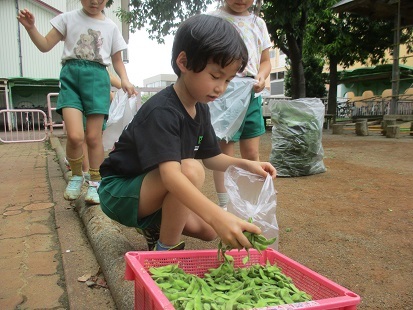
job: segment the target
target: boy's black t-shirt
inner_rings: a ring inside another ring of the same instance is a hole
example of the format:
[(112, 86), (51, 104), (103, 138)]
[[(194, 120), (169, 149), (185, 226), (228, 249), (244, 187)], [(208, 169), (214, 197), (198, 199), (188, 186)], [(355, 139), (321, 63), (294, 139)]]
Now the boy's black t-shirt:
[(100, 167), (100, 172), (102, 177), (114, 175), (135, 176), (157, 168), (160, 162), (175, 161), (179, 162), (183, 159), (191, 158), (200, 159), (210, 158), (221, 153), (211, 122), (208, 104), (197, 103), (195, 120), (188, 114), (171, 85), (151, 97), (139, 110), (130, 123), (126, 126), (115, 145), (114, 149), (109, 154)]

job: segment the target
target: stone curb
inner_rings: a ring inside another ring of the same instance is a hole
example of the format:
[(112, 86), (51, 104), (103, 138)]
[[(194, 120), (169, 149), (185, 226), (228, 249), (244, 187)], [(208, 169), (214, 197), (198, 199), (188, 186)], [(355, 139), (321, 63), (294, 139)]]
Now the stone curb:
[[(84, 225), (88, 239), (93, 249), (97, 261), (103, 273), (112, 296), (119, 310), (129, 310), (134, 308), (134, 285), (133, 281), (126, 281), (124, 278), (125, 266), (124, 254), (129, 251), (134, 251), (133, 247), (117, 226), (113, 224), (109, 218), (102, 212), (99, 205), (90, 206), (85, 204), (83, 197), (81, 197), (75, 201), (76, 210)], [(64, 179), (68, 182), (69, 175), (66, 171), (65, 158), (65, 153), (59, 139), (54, 136), (50, 136), (50, 142), (52, 147), (56, 152), (60, 168), (62, 170)]]

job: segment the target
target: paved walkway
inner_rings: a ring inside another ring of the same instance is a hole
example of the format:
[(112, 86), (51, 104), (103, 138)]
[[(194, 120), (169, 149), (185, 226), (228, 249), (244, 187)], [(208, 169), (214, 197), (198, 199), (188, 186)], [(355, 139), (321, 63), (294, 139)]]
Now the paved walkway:
[[(61, 252), (54, 225), (54, 205), (47, 176), (47, 160), (48, 152), (45, 148), (43, 143), (14, 143), (0, 145), (0, 166), (1, 174), (0, 201), (0, 212), (2, 216), (0, 220), (0, 268), (1, 272), (0, 293), (0, 309), (15, 309), (19, 306), (30, 309), (43, 308), (68, 308), (65, 289), (63, 285), (63, 277), (59, 270), (61, 262), (59, 258)], [(47, 295), (43, 293), (47, 287)]]
[[(0, 144), (0, 169), (1, 173), (0, 204), (0, 309), (115, 309), (114, 303), (107, 289), (93, 290), (78, 282), (77, 278), (90, 271), (97, 271), (99, 268), (87, 239), (78, 216), (69, 202), (62, 200), (62, 193), (66, 184), (56, 159), (56, 154), (48, 142)], [(90, 306), (87, 301), (93, 301)]]

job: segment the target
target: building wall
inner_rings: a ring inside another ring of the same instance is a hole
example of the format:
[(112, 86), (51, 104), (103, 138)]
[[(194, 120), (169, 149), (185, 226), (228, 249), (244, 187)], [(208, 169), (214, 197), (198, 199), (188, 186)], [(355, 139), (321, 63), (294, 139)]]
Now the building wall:
[[(401, 58), (399, 62), (401, 64), (407, 65), (413, 67), (413, 54), (409, 54), (405, 45), (401, 45), (400, 48), (399, 57)], [(393, 64), (393, 60), (392, 56), (388, 50), (385, 54), (385, 63), (389, 64)], [(355, 63), (354, 65), (346, 69), (352, 70), (357, 69), (362, 67), (366, 67), (367, 66), (360, 63)], [(337, 69), (338, 71), (345, 70), (342, 66), (338, 66)], [(404, 62), (404, 57), (407, 57), (405, 58), (406, 62)]]
[(266, 88), (270, 90), (270, 94), (273, 96), (284, 96), (285, 89), (284, 84), (284, 78), (286, 70), (286, 56), (280, 49), (276, 48), (270, 50), (271, 72), (269, 76), (266, 81)]
[[(0, 91), (0, 109), (4, 109), (7, 105), (15, 107), (31, 107), (44, 106), (46, 102), (45, 98), (47, 91), (55, 92), (59, 89), (45, 90), (45, 88), (27, 87), (27, 90), (20, 87), (12, 87), (10, 92), (7, 80), (12, 78), (21, 77), (35, 79), (54, 79), (58, 80), (61, 67), (61, 57), (63, 49), (63, 42), (58, 43), (52, 50), (46, 53), (40, 52), (31, 40), (24, 27), (20, 25), (16, 17), (20, 9), (28, 8), (34, 14), (37, 28), (41, 34), (45, 35), (50, 31), (51, 27), (50, 20), (62, 12), (79, 8), (81, 8), (81, 0), (0, 0), (0, 28), (2, 32), (2, 39), (0, 51), (0, 80), (2, 81)], [(128, 9), (128, 0), (115, 0), (111, 8), (105, 10), (107, 16), (115, 22), (124, 35), (125, 41), (128, 42), (129, 36), (129, 32), (128, 25), (123, 25), (114, 13), (122, 4), (123, 9)], [(110, 70), (114, 73), (113, 69)]]
[[(49, 20), (57, 15), (56, 11), (48, 10), (40, 6), (36, 2), (25, 0), (21, 0), (17, 2), (20, 7), (16, 8), (16, 1), (12, 0), (4, 0), (0, 2), (0, 23), (2, 31), (2, 47), (0, 50), (0, 78), (19, 77), (21, 76), (33, 78), (54, 78), (58, 77), (60, 66), (59, 60), (61, 55), (62, 47), (60, 47), (61, 43), (52, 51), (46, 54), (41, 53), (34, 45), (30, 39), (25, 29), (17, 22), (17, 9), (27, 8), (35, 14), (36, 21), (36, 25), (40, 33), (45, 34), (50, 30), (50, 25)], [(20, 43), (19, 42), (19, 32), (20, 34)]]
[(170, 85), (176, 82), (177, 78), (178, 77), (174, 74), (161, 74), (154, 76), (143, 80), (144, 87), (165, 87)]
[[(63, 47), (63, 42), (58, 43), (52, 50), (46, 53), (40, 52), (31, 40), (24, 27), (20, 25), (16, 17), (18, 13), (18, 9), (28, 8), (34, 14), (36, 22), (36, 26), (41, 34), (45, 35), (50, 31), (51, 27), (50, 20), (61, 12), (82, 7), (81, 6), (80, 0), (44, 0), (40, 1), (30, 0), (0, 0), (0, 28), (2, 31), (2, 48), (0, 48), (0, 78), (22, 77), (42, 79), (45, 78), (59, 78), (61, 66), (61, 58)], [(123, 32), (126, 41), (128, 42), (128, 29), (127, 25), (123, 25), (114, 13), (122, 4), (126, 10), (128, 1), (122, 0), (115, 0), (111, 8), (105, 10), (107, 16), (113, 20)]]

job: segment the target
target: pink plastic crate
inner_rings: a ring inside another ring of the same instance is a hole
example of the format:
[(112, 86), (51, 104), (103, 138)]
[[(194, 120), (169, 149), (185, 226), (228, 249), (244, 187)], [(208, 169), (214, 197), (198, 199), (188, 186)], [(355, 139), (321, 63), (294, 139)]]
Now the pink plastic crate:
[[(209, 269), (218, 267), (222, 262), (217, 260), (217, 250), (185, 250), (183, 251), (155, 252), (146, 251), (136, 252), (129, 252), (125, 254), (126, 266), (125, 279), (135, 281), (135, 310), (170, 310), (175, 309), (153, 280), (148, 272), (150, 267), (158, 267), (176, 263), (186, 272), (202, 277)], [(309, 269), (273, 249), (268, 249), (261, 254), (254, 250), (250, 250), (250, 260), (245, 266), (241, 261), (247, 254), (245, 250), (239, 252), (235, 250), (228, 252), (234, 259), (234, 265), (238, 267), (246, 267), (255, 264), (266, 264), (267, 260), (281, 268), (283, 273), (292, 278), (294, 284), (299, 288), (312, 296), (313, 301), (277, 306), (273, 306), (259, 309), (265, 310), (321, 309), (354, 310), (360, 302), (360, 297), (356, 294)]]

